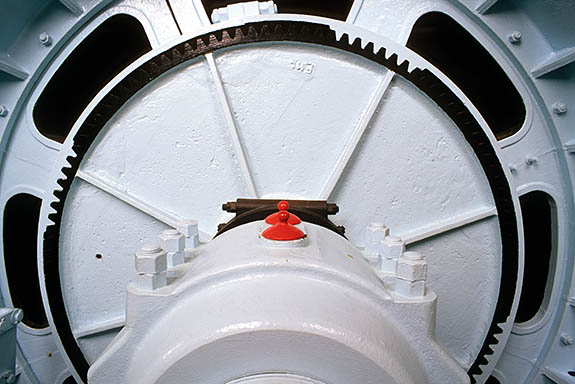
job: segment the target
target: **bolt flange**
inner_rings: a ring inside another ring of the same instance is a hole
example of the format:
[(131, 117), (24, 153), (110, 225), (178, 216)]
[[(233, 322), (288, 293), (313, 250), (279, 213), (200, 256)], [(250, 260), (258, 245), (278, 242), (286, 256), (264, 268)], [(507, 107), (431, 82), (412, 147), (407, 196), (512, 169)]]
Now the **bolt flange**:
[(52, 38), (48, 33), (44, 32), (42, 32), (41, 34), (40, 32), (39, 38), (40, 42), (45, 46), (50, 46), (52, 43)]
[(555, 114), (560, 115), (564, 114), (567, 112), (568, 108), (566, 104), (558, 101), (559, 102), (555, 102), (552, 106), (552, 109)]
[(522, 37), (522, 33), (519, 31), (514, 31), (508, 35), (508, 41), (512, 44), (519, 44), (521, 41)]
[(561, 343), (567, 346), (572, 345), (575, 343), (575, 341), (572, 335), (566, 334), (562, 334), (560, 337)]
[(23, 319), (23, 313), (22, 309), (16, 308), (12, 313), (10, 319), (11, 323), (15, 325), (19, 324)]
[(525, 159), (525, 164), (529, 166), (536, 164), (538, 162), (538, 158), (535, 156), (531, 155), (527, 155)]

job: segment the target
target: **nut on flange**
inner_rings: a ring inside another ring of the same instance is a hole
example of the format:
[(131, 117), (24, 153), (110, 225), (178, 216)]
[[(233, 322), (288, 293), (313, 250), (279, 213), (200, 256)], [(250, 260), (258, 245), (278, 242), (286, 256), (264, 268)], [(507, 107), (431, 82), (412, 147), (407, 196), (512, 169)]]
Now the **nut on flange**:
[(183, 263), (184, 263), (184, 259), (185, 237), (178, 231), (174, 229), (169, 229), (162, 232), (159, 236), (163, 250), (167, 253), (168, 268), (172, 268)]
[(163, 287), (167, 285), (167, 253), (158, 246), (156, 245), (144, 245), (136, 255), (135, 260), (136, 269), (138, 273), (137, 279), (136, 281), (139, 288), (147, 290), (154, 290)]
[(417, 252), (404, 252), (397, 262), (396, 275), (396, 281), (395, 292), (404, 296), (415, 297), (425, 296), (426, 290), (426, 280), (428, 267), (428, 263), (422, 255)]

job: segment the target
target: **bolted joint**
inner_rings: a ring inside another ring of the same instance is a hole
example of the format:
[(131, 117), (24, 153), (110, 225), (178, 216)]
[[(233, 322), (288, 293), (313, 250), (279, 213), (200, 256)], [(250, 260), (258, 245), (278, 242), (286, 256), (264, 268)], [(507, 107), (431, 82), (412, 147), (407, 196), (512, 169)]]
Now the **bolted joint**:
[(39, 36), (39, 40), (43, 46), (50, 46), (52, 43), (52, 38), (48, 33), (44, 32), (41, 32)]
[(259, 9), (259, 13), (262, 15), (270, 14), (274, 14), (278, 13), (278, 9), (276, 4), (272, 1), (268, 1), (264, 2), (260, 2), (258, 3)]
[(229, 202), (222, 204), (222, 210), (231, 213), (236, 213), (237, 209), (237, 203), (235, 202)]
[(16, 308), (12, 313), (10, 317), (10, 320), (13, 325), (16, 325), (20, 323), (23, 319), (23, 313), (22, 309)]
[(195, 220), (183, 220), (178, 227), (178, 229), (185, 239), (184, 242), (184, 250), (191, 250), (199, 246), (199, 237), (198, 222)]
[(574, 344), (575, 342), (574, 337), (568, 334), (562, 334), (560, 337), (560, 339), (563, 345), (569, 346)]
[(558, 101), (559, 102), (555, 102), (552, 106), (552, 109), (555, 114), (560, 115), (564, 114), (567, 112), (568, 108), (566, 104), (562, 102)]
[(380, 223), (370, 223), (366, 229), (365, 236), (365, 252), (370, 253), (379, 254), (381, 250), (381, 243), (389, 234), (389, 230), (384, 224)]
[(167, 271), (167, 253), (160, 248), (159, 246), (155, 245), (144, 245), (141, 249), (136, 255), (135, 260), (135, 264), (137, 272), (141, 275), (144, 274), (155, 274)]
[(414, 252), (405, 252), (402, 257), (399, 258), (397, 262), (396, 273), (397, 277), (406, 280), (412, 281), (421, 280), (425, 280), (427, 276), (428, 264), (421, 254)]
[(397, 260), (395, 292), (401, 295), (411, 297), (421, 297), (426, 295), (426, 282), (428, 263), (422, 255), (416, 252), (406, 252)]
[(388, 236), (381, 242), (380, 259), (379, 257), (380, 265), (380, 270), (383, 272), (392, 273), (396, 273), (396, 268), (397, 262), (403, 253), (405, 248), (405, 244), (403, 240), (396, 236)]
[(508, 35), (508, 41), (512, 44), (519, 44), (521, 41), (522, 37), (522, 33), (519, 31), (514, 31)]
[(278, 12), (277, 7), (273, 1), (260, 2), (256, 1), (251, 1), (247, 2), (243, 2), (227, 5), (226, 7), (214, 9), (211, 15), (211, 19), (212, 23), (216, 23), (240, 19), (247, 17), (260, 15), (275, 14)]
[(327, 206), (326, 211), (328, 215), (334, 215), (338, 213), (339, 211), (339, 206), (338, 208), (337, 204), (331, 203), (327, 203)]
[(184, 236), (178, 230), (172, 229), (167, 229), (158, 236), (162, 247), (164, 251), (169, 252), (180, 252), (184, 250), (185, 244), (185, 240)]
[(7, 106), (3, 104), (0, 104), (0, 117), (4, 117), (7, 116), (9, 111)]
[(138, 273), (136, 284), (140, 289), (147, 290), (153, 290), (167, 286), (167, 253), (161, 249), (158, 245), (144, 245), (136, 255), (136, 269)]
[(178, 226), (178, 230), (181, 234), (187, 238), (188, 237), (197, 236), (199, 232), (198, 231), (198, 222), (195, 220), (184, 220), (180, 222)]
[(366, 259), (373, 265), (378, 264), (382, 246), (382, 242), (389, 233), (389, 229), (382, 223), (372, 223), (367, 226), (365, 234), (365, 245), (363, 254)]

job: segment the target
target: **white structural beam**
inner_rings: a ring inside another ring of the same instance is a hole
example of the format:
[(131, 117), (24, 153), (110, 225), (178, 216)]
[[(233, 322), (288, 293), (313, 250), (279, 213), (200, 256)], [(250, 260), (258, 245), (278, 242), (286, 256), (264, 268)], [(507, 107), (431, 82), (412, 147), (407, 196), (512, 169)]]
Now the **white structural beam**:
[(74, 0), (59, 0), (59, 2), (63, 5), (72, 13), (76, 16), (80, 16), (84, 11), (82, 7)]
[(23, 69), (15, 63), (13, 59), (5, 54), (0, 54), (0, 71), (4, 72), (20, 80), (25, 80), (28, 76), (28, 72)]
[(110, 183), (106, 180), (96, 175), (82, 170), (77, 170), (76, 177), (105, 192), (148, 215), (169, 226), (177, 228), (182, 219), (151, 205), (143, 200), (132, 195), (126, 191), (120, 189)]
[(575, 62), (575, 47), (570, 47), (554, 52), (550, 55), (541, 63), (532, 69), (531, 73), (534, 77), (538, 78), (547, 74), (553, 71), (569, 64)]
[(430, 224), (405, 233), (398, 234), (405, 242), (407, 244), (411, 244), (432, 237), (436, 236), (455, 229), (497, 215), (496, 207), (489, 207), (470, 211), (458, 216)]
[[(238, 161), (242, 175), (247, 187), (248, 191), (252, 197), (257, 197), (257, 192), (255, 184), (248, 162), (245, 150), (243, 146), (240, 138), (238, 125), (233, 112), (232, 107), (229, 101), (212, 52), (205, 55), (217, 94), (232, 141), (234, 152)], [(210, 25), (211, 23), (203, 5), (201, 0), (194, 0), (190, 2), (185, 2), (181, 0), (172, 0), (170, 4), (181, 28), (183, 33), (189, 32), (195, 29), (198, 25), (203, 26)], [(191, 6), (193, 6), (195, 15), (191, 16)], [(181, 15), (185, 13), (189, 14), (186, 17)]]
[(249, 192), (252, 197), (257, 197), (256, 187), (248, 164), (247, 157), (240, 138), (238, 126), (233, 111), (226, 94), (213, 54), (207, 53), (206, 57), (216, 90), (229, 131), (232, 141), (233, 148), (240, 167), (241, 172)]
[[(186, 0), (169, 0), (167, 3), (179, 27), (182, 34), (191, 34), (195, 32), (203, 26), (210, 24), (209, 20), (206, 15), (201, 2)], [(201, 6), (201, 8), (197, 7)]]
[[(125, 203), (155, 219), (175, 229), (179, 230), (181, 227), (184, 219), (150, 204), (139, 197), (137, 197), (123, 190), (112, 184), (107, 180), (95, 174), (81, 170), (77, 170), (76, 176), (94, 187), (107, 193)], [(203, 231), (199, 231), (200, 239), (211, 239), (213, 236)]]
[(475, 9), (479, 14), (483, 14), (487, 12), (498, 0), (483, 0), (477, 5)]
[(360, 11), (363, 4), (363, 0), (354, 0), (354, 1), (350, 10), (347, 17), (346, 21), (347, 23), (354, 24)]
[[(241, 172), (249, 193), (253, 197), (257, 197), (257, 190), (250, 170), (245, 151), (240, 138), (238, 126), (230, 103), (226, 94), (225, 89), (214, 58), (212, 52), (205, 55), (216, 90), (224, 116), (232, 141), (233, 148), (240, 167)], [(190, 3), (194, 6), (197, 18), (193, 20), (188, 19), (185, 27), (182, 27), (182, 32), (191, 27), (190, 22), (199, 22), (202, 26), (211, 25), (210, 21), (201, 0), (194, 0)], [(171, 6), (178, 5), (179, 1), (177, 0)], [(180, 9), (179, 5), (176, 9)]]
[[(191, 0), (193, 4), (196, 12), (202, 24), (202, 26), (207, 26), (211, 24), (210, 15), (207, 14), (203, 3), (202, 0)], [(186, 1), (190, 1), (190, 0), (186, 0)]]
[(380, 81), (374, 94), (356, 126), (345, 145), (343, 152), (340, 155), (334, 168), (322, 190), (319, 198), (326, 201), (330, 196), (342, 175), (351, 157), (355, 151), (359, 143), (376, 112), (379, 105), (393, 78), (395, 73), (391, 71), (387, 71)]

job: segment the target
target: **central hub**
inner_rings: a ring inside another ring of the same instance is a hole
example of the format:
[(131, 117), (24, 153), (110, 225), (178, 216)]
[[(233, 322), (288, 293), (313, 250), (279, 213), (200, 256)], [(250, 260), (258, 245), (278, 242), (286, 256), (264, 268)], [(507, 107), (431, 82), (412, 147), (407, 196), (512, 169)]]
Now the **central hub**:
[[(397, 273), (384, 273), (379, 266), (373, 265), (367, 255), (380, 252), (383, 245), (378, 239), (386, 234), (383, 226), (374, 229), (368, 251), (359, 249), (337, 232), (326, 218), (328, 210), (337, 211), (336, 207), (325, 202), (304, 202), (274, 201), (273, 205), (240, 200), (227, 206), (246, 221), (224, 230), (209, 243), (198, 244), (191, 240), (198, 230), (192, 222), (180, 233), (176, 230), (166, 230), (161, 234), (162, 246), (144, 246), (136, 256), (137, 280), (128, 286), (126, 324), (123, 330), (90, 370), (90, 384), (108, 384), (111, 378), (127, 384), (174, 384), (182, 382), (244, 384), (340, 384), (377, 382), (390, 384), (445, 383), (463, 384), (468, 382), (468, 376), (434, 339), (433, 326), (435, 317), (436, 295), (425, 289), (426, 261), (421, 257), (398, 248)], [(321, 218), (325, 226), (306, 221), (307, 215)], [(262, 212), (267, 214), (258, 220), (252, 219)]]

